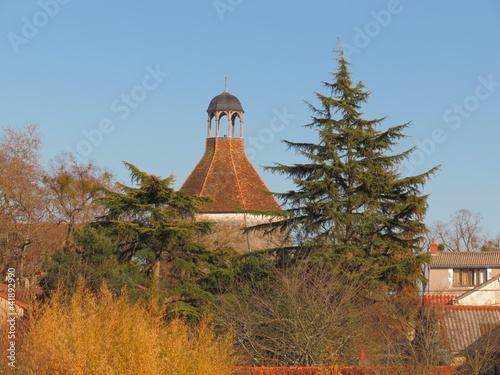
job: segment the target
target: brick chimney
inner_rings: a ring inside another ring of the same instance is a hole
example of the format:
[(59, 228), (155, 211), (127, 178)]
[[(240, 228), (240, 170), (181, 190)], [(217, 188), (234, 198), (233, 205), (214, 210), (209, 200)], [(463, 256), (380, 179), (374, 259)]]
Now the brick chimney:
[(430, 254), (433, 255), (437, 255), (438, 253), (438, 244), (437, 244), (435, 239), (433, 239), (430, 246)]

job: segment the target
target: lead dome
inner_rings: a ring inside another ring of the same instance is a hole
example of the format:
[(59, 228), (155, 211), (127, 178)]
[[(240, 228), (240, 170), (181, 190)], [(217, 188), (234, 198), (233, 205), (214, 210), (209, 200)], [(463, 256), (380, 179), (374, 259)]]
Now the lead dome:
[(208, 107), (207, 112), (224, 111), (231, 111), (244, 112), (241, 104), (238, 98), (231, 94), (227, 90), (222, 93), (214, 97), (211, 101)]

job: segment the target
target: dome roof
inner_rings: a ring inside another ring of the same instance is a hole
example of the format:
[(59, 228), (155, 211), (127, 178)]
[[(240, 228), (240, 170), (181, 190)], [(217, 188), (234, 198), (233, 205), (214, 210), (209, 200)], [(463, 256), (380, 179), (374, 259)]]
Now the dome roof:
[(224, 92), (214, 97), (211, 101), (208, 107), (207, 112), (220, 111), (237, 111), (244, 112), (241, 104), (239, 100), (235, 96), (231, 94), (227, 91)]

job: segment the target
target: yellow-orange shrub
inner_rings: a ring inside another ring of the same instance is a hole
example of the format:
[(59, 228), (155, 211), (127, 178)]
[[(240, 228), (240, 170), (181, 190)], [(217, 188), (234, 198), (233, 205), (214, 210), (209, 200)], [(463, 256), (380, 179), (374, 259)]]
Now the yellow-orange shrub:
[(87, 291), (80, 286), (68, 304), (63, 302), (61, 296), (56, 294), (49, 303), (33, 311), (32, 317), (28, 323), (28, 330), (19, 348), (16, 371), (23, 374), (69, 374), (73, 375), (86, 374), (96, 374), (116, 375), (139, 374), (218, 375), (231, 374), (233, 370), (232, 343), (231, 337), (216, 337), (213, 325), (207, 317), (194, 329), (190, 329), (183, 320), (177, 319), (168, 323), (151, 307), (141, 303), (132, 304), (123, 297), (116, 298), (104, 286), (97, 295)]

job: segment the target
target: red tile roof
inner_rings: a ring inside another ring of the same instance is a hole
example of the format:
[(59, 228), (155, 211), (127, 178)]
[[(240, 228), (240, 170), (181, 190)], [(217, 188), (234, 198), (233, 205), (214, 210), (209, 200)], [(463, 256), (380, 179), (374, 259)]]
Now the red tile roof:
[(263, 181), (245, 154), (243, 139), (225, 138), (207, 138), (205, 154), (180, 189), (194, 195), (211, 196), (216, 201), (203, 207), (199, 212), (206, 213), (238, 212), (238, 209), (257, 210), (281, 210), (280, 206), (271, 194)]
[[(15, 288), (15, 304), (26, 310), (31, 298), (33, 298), (37, 295), (43, 294), (43, 289), (38, 287), (34, 289), (29, 289)], [(0, 284), (0, 297), (8, 301), (9, 290), (9, 286), (5, 284)]]
[(462, 295), (458, 293), (426, 293), (423, 297), (423, 304), (426, 305), (444, 305), (448, 304), (454, 299)]

